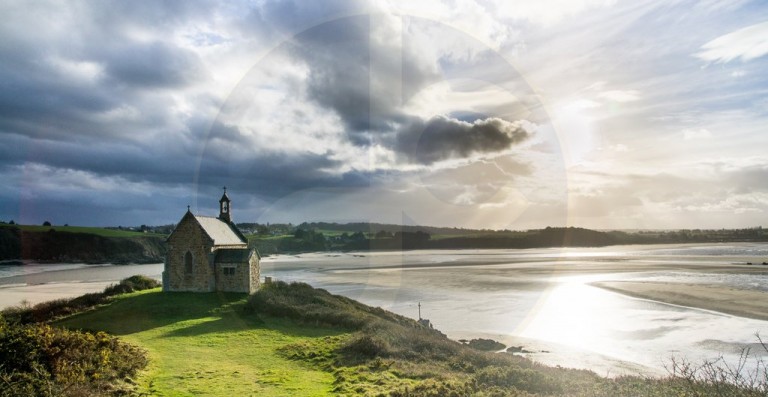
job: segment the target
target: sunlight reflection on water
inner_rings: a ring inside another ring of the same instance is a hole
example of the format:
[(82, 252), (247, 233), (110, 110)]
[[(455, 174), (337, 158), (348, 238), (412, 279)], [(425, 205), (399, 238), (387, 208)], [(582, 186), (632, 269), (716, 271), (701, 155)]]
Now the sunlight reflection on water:
[[(737, 363), (741, 348), (757, 342), (755, 333), (768, 330), (768, 323), (709, 311), (632, 298), (578, 282), (563, 282), (552, 288), (522, 326), (514, 333), (524, 337), (547, 341), (654, 368), (663, 368), (674, 356), (696, 361), (717, 358), (720, 354), (731, 363)], [(755, 348), (752, 353), (766, 358), (766, 352)], [(573, 362), (567, 364), (582, 367), (583, 363)], [(753, 362), (747, 365), (748, 369), (757, 364)]]
[[(447, 266), (433, 267), (409, 267), (415, 264), (437, 262), (430, 252), (408, 252), (400, 255), (367, 253), (367, 258), (332, 258), (333, 270), (321, 265), (314, 269), (286, 270), (278, 278), (306, 281), (331, 291), (413, 318), (418, 316), (416, 304), (422, 301), (422, 314), (443, 332), (455, 339), (480, 337), (493, 338), (509, 344), (529, 344), (549, 352), (531, 355), (535, 359), (549, 364), (594, 369), (599, 373), (616, 375), (641, 371), (647, 374), (665, 374), (664, 366), (674, 356), (694, 360), (713, 359), (721, 355), (732, 362), (738, 359), (739, 349), (757, 342), (755, 333), (768, 334), (768, 322), (749, 319), (629, 297), (590, 285), (598, 281), (651, 281), (724, 284), (737, 288), (766, 290), (768, 276), (760, 274), (712, 273), (656, 269), (650, 272), (645, 264), (669, 266), (673, 270), (675, 264), (708, 264), (731, 265), (748, 259), (725, 257), (738, 251), (734, 245), (717, 246), (639, 247), (593, 249), (468, 252), (462, 251), (436, 253)], [(768, 252), (768, 245), (743, 246), (745, 255)], [(306, 261), (316, 265), (324, 259), (315, 257)], [(497, 263), (481, 264), (491, 259)], [(753, 353), (765, 353), (756, 348)]]
[(602, 345), (607, 340), (614, 338), (613, 331), (616, 318), (610, 314), (620, 313), (626, 310), (628, 305), (616, 299), (608, 299), (608, 293), (597, 288), (577, 283), (565, 283), (555, 287), (542, 299), (543, 303), (539, 305), (533, 310), (528, 318), (515, 333), (525, 337), (537, 338), (575, 347), (586, 348)]

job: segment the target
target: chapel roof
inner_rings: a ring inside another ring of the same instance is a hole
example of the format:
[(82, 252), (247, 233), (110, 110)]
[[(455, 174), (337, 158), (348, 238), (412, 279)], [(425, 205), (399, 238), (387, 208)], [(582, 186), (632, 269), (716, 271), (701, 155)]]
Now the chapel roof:
[(214, 240), (214, 245), (238, 245), (247, 244), (247, 240), (242, 235), (234, 226), (218, 218), (194, 215), (194, 217), (204, 230), (209, 237)]

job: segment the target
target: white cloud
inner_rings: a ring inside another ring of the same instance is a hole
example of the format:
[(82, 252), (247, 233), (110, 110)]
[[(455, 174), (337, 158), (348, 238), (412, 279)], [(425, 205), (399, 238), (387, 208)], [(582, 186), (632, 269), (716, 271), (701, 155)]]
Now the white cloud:
[[(483, 82), (466, 79), (458, 79), (451, 81), (442, 81), (427, 87), (412, 97), (404, 107), (406, 113), (427, 119), (437, 115), (445, 115), (458, 111), (485, 114), (492, 113), (500, 107), (507, 109), (514, 109), (519, 116), (526, 117), (530, 112), (525, 109), (525, 105), (515, 94), (500, 87)], [(464, 89), (460, 87), (462, 83), (472, 84), (471, 89)]]
[(622, 153), (627, 152), (630, 150), (625, 144), (617, 144), (611, 146), (610, 149), (616, 152)]
[(752, 25), (719, 37), (707, 43), (702, 46), (703, 51), (694, 55), (702, 60), (719, 63), (726, 63), (738, 59), (744, 62), (758, 58), (768, 54), (768, 21), (763, 23)]
[(761, 193), (754, 193), (735, 195), (731, 195), (720, 200), (686, 205), (677, 209), (691, 212), (710, 213), (714, 213), (719, 212), (736, 214), (757, 213), (763, 213), (766, 209), (766, 199), (768, 199), (768, 194), (760, 192)]
[(698, 129), (684, 129), (682, 132), (685, 140), (692, 140), (708, 138), (712, 137), (712, 133), (708, 130), (704, 128)]
[(731, 73), (731, 77), (738, 78), (742, 77), (746, 75), (746, 72), (742, 70), (736, 70)]
[(640, 99), (639, 91), (635, 90), (611, 90), (607, 91), (602, 91), (597, 97), (620, 103), (636, 101)]
[(602, 105), (598, 102), (588, 99), (581, 98), (573, 101), (564, 106), (564, 110), (565, 109), (572, 111), (578, 111), (588, 109), (592, 109), (601, 107)]
[(495, 3), (498, 12), (503, 18), (526, 19), (542, 25), (550, 25), (556, 23), (565, 18), (571, 16), (581, 13), (593, 8), (605, 7), (614, 5), (616, 0), (550, 0), (528, 1), (512, 1), (496, 0)]
[[(510, 27), (499, 20), (493, 10), (473, 0), (456, 0), (450, 4), (440, 0), (422, 1), (398, 0), (383, 0), (380, 8), (388, 10), (394, 14), (413, 15), (432, 20), (438, 20), (457, 29), (462, 32), (480, 40), (488, 46), (497, 49), (516, 34)], [(452, 42), (442, 43), (432, 37), (433, 44), (437, 46), (447, 45), (448, 47), (456, 45)]]

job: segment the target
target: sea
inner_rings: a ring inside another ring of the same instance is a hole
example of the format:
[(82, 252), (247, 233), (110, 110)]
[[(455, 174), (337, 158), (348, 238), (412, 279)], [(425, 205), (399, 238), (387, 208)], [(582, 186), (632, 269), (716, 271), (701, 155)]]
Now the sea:
[[(262, 277), (289, 282), (302, 282), (413, 318), (427, 318), (434, 327), (453, 339), (491, 338), (510, 346), (522, 347), (525, 356), (548, 365), (588, 369), (604, 376), (636, 375), (663, 376), (671, 372), (673, 362), (687, 361), (696, 364), (713, 361), (748, 373), (762, 370), (768, 354), (759, 342), (759, 334), (768, 337), (768, 322), (701, 309), (630, 297), (598, 287), (594, 283), (624, 281), (669, 283), (670, 288), (680, 285), (708, 285), (768, 293), (768, 243), (724, 243), (718, 244), (635, 245), (594, 248), (560, 248), (505, 250), (418, 250), (398, 252), (331, 252), (271, 256), (262, 259)], [(27, 286), (103, 285), (137, 273), (160, 279), (163, 264), (133, 265), (42, 264), (29, 263), (23, 266), (0, 265), (0, 294), (22, 291)]]

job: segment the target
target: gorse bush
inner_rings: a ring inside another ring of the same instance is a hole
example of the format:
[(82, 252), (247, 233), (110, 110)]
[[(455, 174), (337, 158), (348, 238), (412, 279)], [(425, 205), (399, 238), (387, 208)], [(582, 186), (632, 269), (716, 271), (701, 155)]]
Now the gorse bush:
[(342, 346), (341, 351), (347, 355), (355, 358), (364, 360), (379, 357), (386, 357), (391, 355), (392, 350), (388, 342), (377, 336), (373, 335), (367, 334), (358, 334)]
[(125, 395), (131, 392), (133, 382), (131, 378), (141, 369), (147, 365), (147, 359), (144, 351), (101, 332), (93, 334), (56, 328), (43, 324), (21, 324), (8, 322), (0, 315), (0, 391), (0, 396), (62, 396)]
[(498, 351), (506, 348), (507, 347), (503, 344), (494, 340), (488, 339), (479, 338), (470, 340), (467, 344), (468, 346), (477, 350), (488, 351)]
[(130, 394), (133, 389), (132, 377), (148, 364), (145, 351), (101, 332), (89, 333), (52, 327), (44, 323), (52, 320), (83, 311), (108, 302), (110, 297), (123, 293), (158, 287), (160, 283), (144, 276), (134, 276), (123, 280), (119, 284), (106, 288), (104, 292), (87, 294), (73, 299), (62, 299), (41, 303), (32, 307), (25, 305), (4, 310), (0, 315), (0, 396), (89, 396), (100, 395), (117, 396)]
[(110, 296), (144, 290), (156, 288), (161, 286), (160, 282), (152, 278), (142, 275), (135, 275), (122, 280), (118, 284), (107, 287), (104, 291), (104, 295)]

